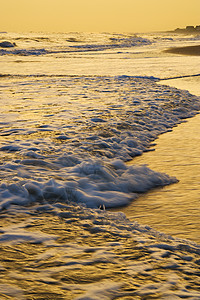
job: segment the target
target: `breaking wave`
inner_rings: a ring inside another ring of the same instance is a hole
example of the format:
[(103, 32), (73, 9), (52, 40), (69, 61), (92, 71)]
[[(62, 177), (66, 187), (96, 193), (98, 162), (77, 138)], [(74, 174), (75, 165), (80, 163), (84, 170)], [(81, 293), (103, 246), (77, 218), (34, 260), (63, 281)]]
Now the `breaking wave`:
[[(71, 37), (65, 40), (67, 41), (62, 41), (62, 46), (58, 45), (56, 41), (54, 43), (49, 41), (48, 39), (44, 38), (31, 39), (30, 41), (36, 43), (36, 41), (42, 42), (46, 44), (45, 48), (22, 48), (14, 43), (6, 42), (10, 49), (0, 49), (0, 56), (7, 55), (30, 56), (39, 56), (49, 54), (58, 54), (76, 52), (98, 51), (102, 51), (111, 49), (126, 48), (141, 46), (149, 45), (153, 42), (145, 38), (134, 36), (130, 37), (122, 38), (116, 37), (110, 37), (106, 42), (102, 43), (100, 41), (96, 42), (94, 41), (91, 43), (81, 42), (76, 38)], [(25, 41), (22, 37), (21, 40)], [(11, 50), (11, 44), (13, 48)]]
[[(56, 83), (52, 77), (38, 78), (16, 78), (16, 89), (20, 91), (19, 79), (23, 81), (22, 87), (25, 97), (24, 85), (28, 96), (35, 84), (39, 88), (38, 95), (43, 96), (42, 91), (47, 84), (59, 90), (60, 95), (59, 102), (50, 101), (48, 96), (40, 109), (36, 108), (44, 98), (36, 99), (27, 106), (20, 108), (20, 114), (42, 113), (38, 120), (26, 119), (19, 128), (17, 119), (13, 119), (12, 123), (7, 123), (7, 117), (10, 113), (11, 102), (8, 106), (8, 113), (5, 106), (2, 112), (1, 137), (5, 139), (1, 143), (0, 150), (5, 159), (0, 166), (2, 182), (0, 189), (1, 209), (8, 208), (11, 204), (26, 205), (34, 202), (57, 201), (83, 203), (90, 207), (114, 207), (126, 205), (137, 197), (139, 193), (143, 193), (153, 188), (177, 182), (175, 178), (151, 170), (146, 166), (128, 166), (124, 163), (147, 150), (150, 144), (159, 134), (167, 131), (184, 118), (193, 116), (199, 108), (199, 99), (185, 91), (180, 91), (173, 88), (166, 88), (156, 83), (154, 78), (131, 77), (125, 76), (113, 77), (86, 77), (58, 77)], [(69, 102), (66, 97), (74, 97), (73, 103)], [(123, 105), (121, 95), (122, 89), (124, 90), (123, 97)], [(115, 103), (111, 102), (115, 96)], [(13, 101), (13, 108), (17, 105)], [(66, 86), (71, 89), (66, 90)]]

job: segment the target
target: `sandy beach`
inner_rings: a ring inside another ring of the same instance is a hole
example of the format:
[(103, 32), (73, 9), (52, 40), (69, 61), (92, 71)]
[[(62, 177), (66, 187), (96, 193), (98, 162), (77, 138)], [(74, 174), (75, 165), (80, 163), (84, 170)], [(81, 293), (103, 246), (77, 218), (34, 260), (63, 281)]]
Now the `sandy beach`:
[(190, 46), (180, 47), (176, 47), (170, 48), (164, 51), (164, 52), (177, 54), (186, 55), (190, 55), (199, 56), (200, 54), (200, 45), (196, 45), (194, 46)]

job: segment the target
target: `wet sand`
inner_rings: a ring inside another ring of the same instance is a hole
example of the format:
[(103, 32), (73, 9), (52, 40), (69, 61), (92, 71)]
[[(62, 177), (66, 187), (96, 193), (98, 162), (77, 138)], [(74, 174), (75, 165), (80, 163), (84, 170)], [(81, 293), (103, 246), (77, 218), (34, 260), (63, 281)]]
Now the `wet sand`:
[(178, 47), (170, 48), (164, 51), (164, 52), (177, 54), (186, 55), (190, 55), (199, 56), (200, 54), (200, 45), (195, 45), (197, 46), (192, 46)]
[[(177, 237), (189, 239), (200, 243), (199, 226), (199, 218), (200, 212), (198, 203), (199, 201), (199, 176), (200, 172), (199, 155), (199, 134), (198, 130), (200, 121), (200, 113), (194, 117), (179, 125), (170, 132), (161, 135), (157, 140), (155, 150), (145, 153), (141, 156), (135, 157), (131, 163), (140, 164), (148, 164), (149, 167), (154, 170), (167, 173), (174, 176), (179, 179), (179, 183), (150, 191), (149, 193), (143, 195), (128, 206), (117, 210), (123, 211), (130, 220), (136, 220), (141, 224), (146, 224), (158, 230), (172, 235)], [(200, 76), (183, 78), (161, 81), (160, 83), (176, 87), (182, 89), (187, 88), (190, 93), (200, 96), (199, 84), (200, 82)]]
[(135, 158), (128, 164), (147, 164), (153, 170), (166, 173), (176, 177), (179, 181), (178, 183), (160, 188), (155, 189), (147, 193), (142, 195), (128, 206), (115, 210), (122, 211), (131, 221), (135, 220), (144, 225), (146, 224), (159, 231), (181, 238), (186, 238), (194, 241), (200, 245), (199, 230), (200, 226), (199, 215), (200, 217), (199, 200), (199, 180), (200, 178), (199, 149), (198, 145), (200, 141), (198, 134), (200, 115), (198, 115), (193, 118), (181, 124), (172, 131), (160, 136), (156, 142), (155, 151), (151, 151)]

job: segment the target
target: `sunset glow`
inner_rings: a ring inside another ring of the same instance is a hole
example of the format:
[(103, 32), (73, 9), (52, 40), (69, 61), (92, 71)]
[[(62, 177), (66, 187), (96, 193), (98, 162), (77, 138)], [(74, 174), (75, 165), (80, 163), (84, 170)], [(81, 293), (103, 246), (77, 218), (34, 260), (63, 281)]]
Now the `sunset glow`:
[(187, 25), (198, 25), (199, 21), (200, 0), (192, 0), (189, 2), (185, 0), (168, 0), (164, 1), (156, 0), (148, 1), (150, 0), (114, 0), (97, 0), (93, 1), (89, 0), (28, 0), (9, 0), (7, 1), (1, 0), (1, 8), (0, 31), (42, 31), (63, 32), (76, 31), (99, 32), (144, 32), (160, 30), (169, 30), (178, 27), (184, 27)]

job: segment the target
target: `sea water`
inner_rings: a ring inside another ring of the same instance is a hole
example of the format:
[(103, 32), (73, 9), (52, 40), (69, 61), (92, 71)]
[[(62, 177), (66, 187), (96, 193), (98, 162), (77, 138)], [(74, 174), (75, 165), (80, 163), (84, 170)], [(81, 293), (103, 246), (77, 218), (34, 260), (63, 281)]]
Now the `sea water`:
[(161, 51), (168, 47), (184, 45), (195, 45), (199, 43), (199, 36), (188, 36), (165, 33), (139, 35), (131, 34), (98, 34), (72, 33), (54, 34), (32, 33), (1, 33), (1, 39), (15, 43), (14, 47), (0, 49), (1, 83), (0, 132), (0, 168), (1, 248), (0, 252), (1, 262), (0, 288), (2, 299), (42, 299), (142, 299), (152, 297), (159, 299), (200, 298), (198, 287), (199, 271), (199, 246), (192, 241), (180, 239), (161, 233), (147, 225), (141, 225), (134, 220), (129, 221), (123, 213), (108, 212), (106, 208), (113, 208), (129, 204), (144, 193), (157, 187), (177, 183), (179, 179), (167, 172), (161, 172), (139, 164), (128, 165), (127, 162), (149, 150), (152, 143), (160, 134), (171, 131), (173, 127), (198, 113), (200, 106), (199, 98), (186, 90), (159, 84), (160, 80), (188, 76), (196, 77), (199, 73), (199, 57), (181, 56), (165, 53)]

